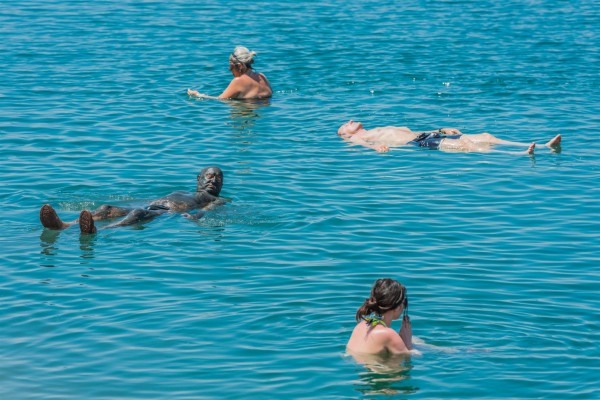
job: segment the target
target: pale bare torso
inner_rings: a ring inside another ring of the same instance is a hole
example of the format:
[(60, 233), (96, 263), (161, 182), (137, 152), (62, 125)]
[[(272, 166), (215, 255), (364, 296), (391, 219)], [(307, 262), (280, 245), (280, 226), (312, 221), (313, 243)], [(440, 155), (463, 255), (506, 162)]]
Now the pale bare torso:
[(413, 132), (407, 127), (385, 126), (387, 127), (380, 127), (356, 133), (355, 136), (368, 142), (373, 142), (381, 145), (392, 146), (400, 146), (405, 145), (417, 137), (418, 133)]

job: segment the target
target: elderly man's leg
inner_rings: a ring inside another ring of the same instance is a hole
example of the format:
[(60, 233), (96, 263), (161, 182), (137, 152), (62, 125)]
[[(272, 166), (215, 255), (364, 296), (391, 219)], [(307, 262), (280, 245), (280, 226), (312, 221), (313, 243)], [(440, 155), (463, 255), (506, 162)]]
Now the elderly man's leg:
[[(128, 214), (132, 209), (108, 205), (103, 205), (92, 213), (88, 211), (82, 212), (79, 219), (71, 222), (63, 222), (51, 205), (45, 204), (40, 210), (40, 220), (43, 226), (49, 229), (58, 230), (64, 229), (78, 222), (79, 222), (82, 233), (92, 233), (96, 231), (96, 229), (93, 222), (107, 219), (122, 217)], [(84, 222), (81, 221), (82, 216), (86, 217)]]
[(130, 208), (119, 207), (105, 204), (101, 206), (92, 213), (92, 216), (95, 221), (117, 218), (125, 216), (133, 210)]
[(463, 134), (463, 137), (465, 137), (469, 140), (475, 143), (490, 144), (515, 145), (513, 146), (530, 146), (531, 143), (518, 142), (514, 142), (501, 139), (494, 136), (488, 133), (483, 133), (479, 134)]
[(467, 138), (465, 134), (457, 138), (446, 138), (441, 141), (438, 148), (439, 150), (447, 152), (488, 152), (492, 149), (489, 143), (481, 142), (474, 142)]
[(126, 215), (124, 219), (109, 225), (105, 228), (110, 228), (124, 226), (132, 225), (138, 223), (147, 222), (167, 212), (167, 210), (151, 210), (138, 208), (132, 210)]
[[(482, 133), (480, 134), (464, 134), (463, 136), (475, 143), (499, 144), (503, 145), (526, 146), (530, 147), (532, 143), (517, 142), (509, 141), (498, 138), (488, 133)], [(560, 146), (562, 138), (560, 134), (559, 134), (545, 144), (546, 147), (556, 147)]]
[(50, 204), (46, 204), (41, 207), (40, 212), (40, 221), (45, 228), (56, 230), (61, 230), (66, 228), (70, 226), (77, 221), (67, 223), (63, 222), (59, 217), (56, 212)]
[(439, 150), (449, 152), (501, 152), (511, 154), (533, 154), (535, 147), (535, 143), (530, 143), (527, 150), (518, 152), (505, 151), (493, 149), (490, 143), (486, 142), (473, 142), (467, 135), (463, 135), (460, 137), (455, 139), (447, 138), (442, 141), (439, 146)]

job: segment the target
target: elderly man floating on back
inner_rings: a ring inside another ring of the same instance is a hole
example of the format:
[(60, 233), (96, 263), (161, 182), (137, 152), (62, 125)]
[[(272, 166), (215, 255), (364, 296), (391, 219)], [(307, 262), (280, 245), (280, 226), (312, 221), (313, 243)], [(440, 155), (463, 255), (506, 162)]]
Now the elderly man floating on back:
[[(82, 211), (78, 220), (66, 223), (61, 220), (50, 204), (43, 205), (40, 211), (40, 221), (45, 228), (57, 230), (62, 230), (78, 222), (82, 234), (96, 233), (95, 221), (124, 217), (122, 220), (106, 226), (106, 228), (125, 226), (149, 221), (165, 213), (178, 212), (190, 219), (198, 219), (203, 215), (203, 211), (225, 203), (219, 196), (223, 183), (223, 174), (220, 168), (212, 166), (203, 169), (197, 176), (197, 191), (193, 193), (181, 191), (174, 192), (164, 197), (157, 199), (144, 208), (128, 208), (109, 205), (103, 205), (93, 212), (86, 210)], [(191, 211), (197, 212), (190, 214)]]
[[(409, 145), (452, 152), (481, 152), (500, 151), (492, 149), (492, 145), (528, 146), (527, 150), (515, 154), (533, 154), (535, 147), (535, 143), (527, 143), (513, 142), (500, 139), (488, 133), (474, 134), (464, 134), (457, 129), (451, 128), (443, 128), (436, 131), (420, 132), (413, 132), (409, 128), (392, 126), (380, 127), (369, 130), (364, 129), (362, 123), (350, 120), (339, 128), (338, 135), (349, 141), (375, 150), (379, 152), (388, 152), (390, 147)], [(547, 147), (555, 148), (561, 145), (561, 135), (556, 135), (553, 139), (546, 143)]]

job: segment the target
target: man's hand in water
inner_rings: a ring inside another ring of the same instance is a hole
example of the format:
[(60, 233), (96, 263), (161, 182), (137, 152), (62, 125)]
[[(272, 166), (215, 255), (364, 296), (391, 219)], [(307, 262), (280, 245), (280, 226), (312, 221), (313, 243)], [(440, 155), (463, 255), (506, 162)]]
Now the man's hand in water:
[(191, 96), (201, 97), (203, 95), (198, 92), (199, 91), (188, 89), (187, 92), (188, 95)]
[(183, 213), (182, 216), (190, 220), (197, 220), (201, 218), (205, 214), (203, 211), (199, 211), (197, 212), (192, 214), (190, 213)]
[(461, 134), (463, 133), (459, 130), (455, 128), (441, 128), (439, 131), (444, 134), (451, 135), (456, 135)]
[(405, 314), (402, 320), (401, 330), (400, 328), (399, 334), (405, 345), (409, 350), (413, 350), (412, 339), (412, 327), (409, 316)]

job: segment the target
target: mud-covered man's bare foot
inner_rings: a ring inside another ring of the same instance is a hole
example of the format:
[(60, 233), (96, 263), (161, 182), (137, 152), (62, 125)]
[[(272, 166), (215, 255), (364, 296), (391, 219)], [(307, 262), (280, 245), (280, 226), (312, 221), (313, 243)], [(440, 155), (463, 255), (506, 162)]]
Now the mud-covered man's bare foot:
[(94, 224), (94, 221), (91, 212), (87, 210), (83, 210), (80, 214), (79, 221), (80, 230), (82, 234), (91, 234), (96, 233), (97, 230)]
[(42, 224), (45, 228), (56, 230), (61, 230), (70, 226), (75, 222), (67, 223), (63, 222), (59, 217), (56, 212), (51, 205), (46, 204), (41, 207), (40, 212), (40, 220)]

